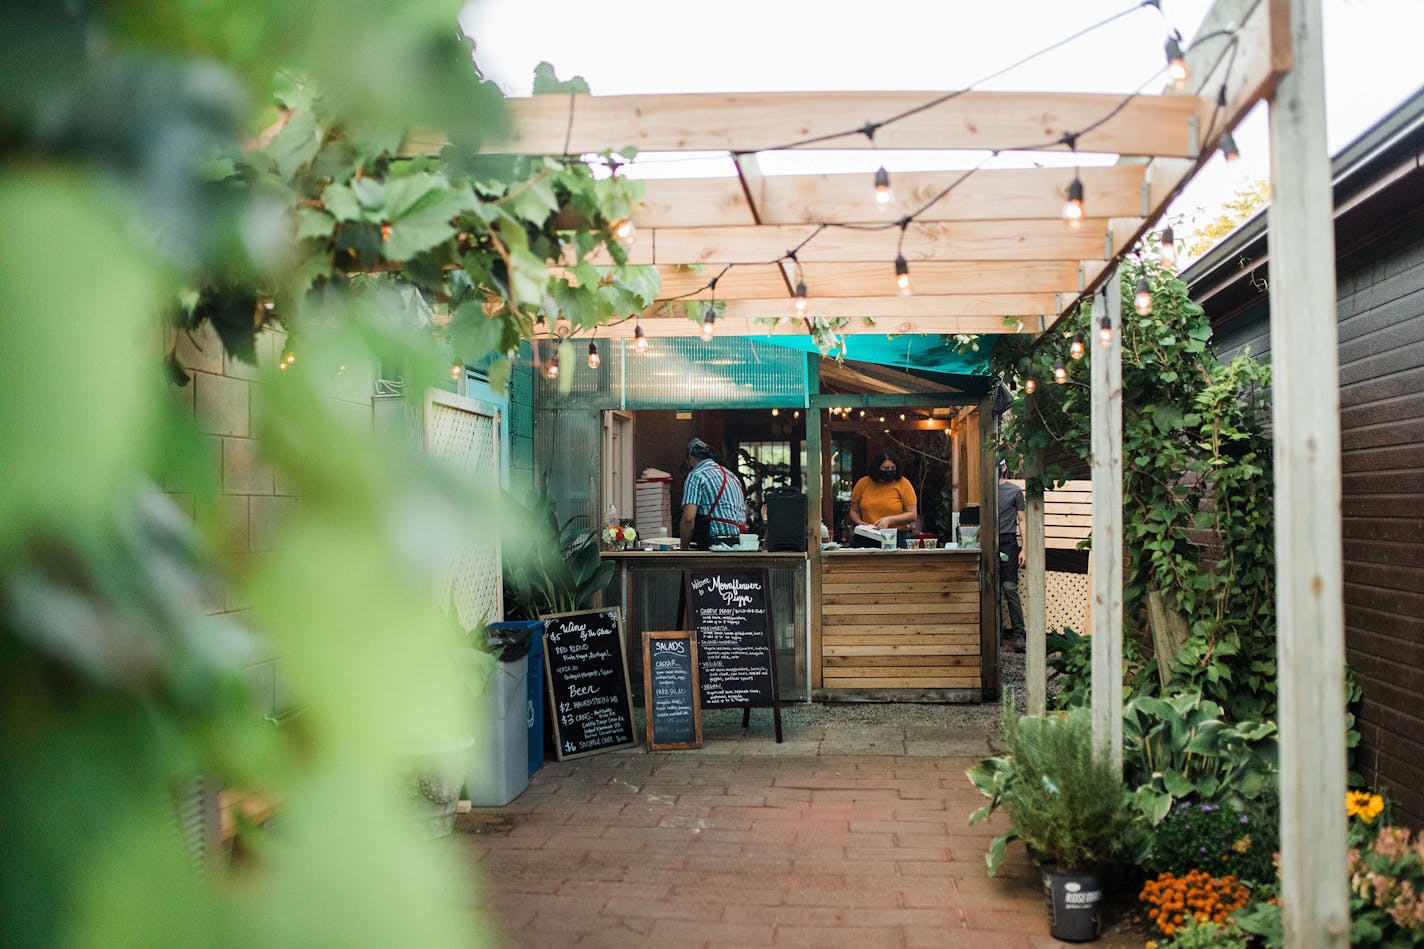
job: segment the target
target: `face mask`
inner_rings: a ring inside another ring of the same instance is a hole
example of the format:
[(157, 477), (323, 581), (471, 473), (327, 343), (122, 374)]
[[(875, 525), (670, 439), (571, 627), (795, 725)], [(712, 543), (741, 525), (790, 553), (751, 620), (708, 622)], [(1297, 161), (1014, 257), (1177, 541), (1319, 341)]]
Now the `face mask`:
[(876, 469), (873, 475), (874, 479), (881, 483), (892, 483), (899, 478), (898, 470), (888, 470)]

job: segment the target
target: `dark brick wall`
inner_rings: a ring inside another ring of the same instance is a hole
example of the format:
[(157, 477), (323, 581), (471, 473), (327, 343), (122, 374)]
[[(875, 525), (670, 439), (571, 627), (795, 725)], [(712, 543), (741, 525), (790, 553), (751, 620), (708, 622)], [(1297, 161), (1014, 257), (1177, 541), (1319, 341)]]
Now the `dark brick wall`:
[[(1342, 517), (1347, 658), (1365, 695), (1357, 722), (1363, 737), (1355, 764), (1369, 784), (1389, 789), (1398, 821), (1424, 828), (1424, 214), (1416, 210), (1340, 260), (1337, 272), (1342, 456)], [(1269, 314), (1264, 300), (1218, 328), (1217, 346), (1224, 359), (1249, 346), (1255, 356), (1269, 355)]]

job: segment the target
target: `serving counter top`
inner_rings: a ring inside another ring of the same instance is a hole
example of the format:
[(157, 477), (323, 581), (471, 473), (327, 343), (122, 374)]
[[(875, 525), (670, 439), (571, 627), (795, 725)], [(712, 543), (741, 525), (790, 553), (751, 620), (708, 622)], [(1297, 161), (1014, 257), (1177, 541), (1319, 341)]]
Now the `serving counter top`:
[(647, 560), (690, 560), (708, 558), (722, 562), (734, 559), (783, 562), (792, 562), (805, 561), (808, 555), (799, 551), (779, 552), (772, 552), (745, 550), (715, 551), (647, 550), (621, 551), (605, 550), (600, 555), (605, 558), (630, 561)]
[(943, 548), (921, 549), (898, 549), (854, 548), (841, 547), (837, 549), (823, 550), (822, 557), (842, 557), (856, 555), (864, 555), (878, 557), (888, 556), (901, 557), (920, 557), (945, 555), (980, 554), (980, 548)]

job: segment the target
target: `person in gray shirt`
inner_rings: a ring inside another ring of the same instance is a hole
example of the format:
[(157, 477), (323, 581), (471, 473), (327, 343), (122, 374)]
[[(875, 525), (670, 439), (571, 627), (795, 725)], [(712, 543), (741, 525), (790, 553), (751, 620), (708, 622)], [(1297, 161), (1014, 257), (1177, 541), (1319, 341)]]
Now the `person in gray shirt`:
[(998, 470), (998, 542), (1000, 562), (1000, 583), (1008, 609), (1010, 629), (1008, 638), (1011, 648), (1022, 651), (1026, 636), (1023, 610), (1018, 588), (1018, 571), (1025, 563), (1025, 554), (1022, 543), (1025, 529), (1025, 499), (1023, 489), (1008, 481), (1008, 462), (1000, 459)]

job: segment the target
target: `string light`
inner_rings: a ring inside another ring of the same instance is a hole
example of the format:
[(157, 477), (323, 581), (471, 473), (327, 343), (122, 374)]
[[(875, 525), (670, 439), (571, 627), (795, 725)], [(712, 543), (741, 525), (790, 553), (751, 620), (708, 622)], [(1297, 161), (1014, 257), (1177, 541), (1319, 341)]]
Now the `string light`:
[(1219, 147), (1224, 160), (1228, 162), (1234, 162), (1240, 158), (1240, 152), (1230, 131), (1224, 131), (1219, 141)]
[(1175, 88), (1182, 89), (1191, 74), (1182, 50), (1178, 35), (1168, 37), (1165, 46), (1165, 50), (1168, 66), (1168, 73)]
[(1055, 361), (1054, 368), (1054, 380), (1056, 384), (1065, 384), (1067, 375), (1063, 360), (1060, 358)]
[(560, 365), (558, 356), (556, 352), (553, 356), (547, 367), (547, 375), (549, 379), (553, 380), (558, 378), (560, 370)]
[(1074, 333), (1069, 350), (1069, 354), (1072, 359), (1081, 359), (1084, 354), (1084, 340), (1082, 332)]
[(891, 188), (887, 169), (882, 166), (876, 171), (874, 179), (874, 195), (877, 208), (882, 210), (886, 208), (893, 202), (894, 196)]
[(1024, 389), (1027, 393), (1032, 394), (1036, 388), (1036, 380), (1030, 376), (1025, 381)]
[(906, 259), (903, 255), (898, 255), (895, 260), (895, 264), (896, 282), (900, 295), (906, 296), (911, 295), (911, 289), (908, 263)]
[(793, 420), (799, 420), (800, 416), (799, 410), (793, 411)]
[(587, 361), (590, 368), (595, 369), (599, 367), (601, 361), (599, 352), (596, 343), (591, 341), (588, 347), (588, 352)]
[(1075, 230), (1080, 227), (1084, 214), (1083, 202), (1084, 198), (1084, 189), (1080, 178), (1075, 173), (1075, 177), (1068, 187), (1067, 198), (1062, 211), (1063, 220), (1068, 227)]
[(289, 351), (286, 355), (283, 365), (284, 368), (292, 364), (296, 361), (296, 357), (294, 353)]
[(703, 341), (711, 341), (714, 334), (714, 326), (716, 318), (715, 310), (713, 306), (709, 305), (706, 309), (702, 323), (701, 334)]
[(1165, 267), (1175, 267), (1177, 260), (1177, 250), (1174, 238), (1173, 227), (1167, 226), (1160, 232), (1159, 260)]
[(808, 303), (808, 299), (806, 286), (803, 280), (798, 280), (794, 292), (794, 308), (797, 315), (804, 315), (807, 309)]
[(1112, 345), (1113, 333), (1112, 323), (1109, 316), (1105, 314), (1101, 319), (1099, 323), (1099, 338), (1102, 345), (1106, 347)]
[(779, 417), (779, 408), (772, 408), (771, 413), (772, 417)]
[(451, 366), (450, 373), (452, 380), (458, 380), (463, 369), (463, 367), (460, 363), (456, 363)]
[(1144, 276), (1138, 282), (1134, 299), (1134, 308), (1138, 315), (1145, 316), (1149, 315), (1153, 312), (1154, 300), (1148, 279)]
[(899, 418), (901, 421), (905, 421), (906, 417), (905, 413), (900, 413)]
[(646, 353), (648, 349), (648, 340), (639, 322), (635, 327), (634, 335), (635, 337), (635, 349), (640, 353)]
[(625, 247), (630, 247), (635, 243), (637, 235), (637, 227), (631, 219), (619, 219), (612, 224), (612, 230), (615, 240)]

